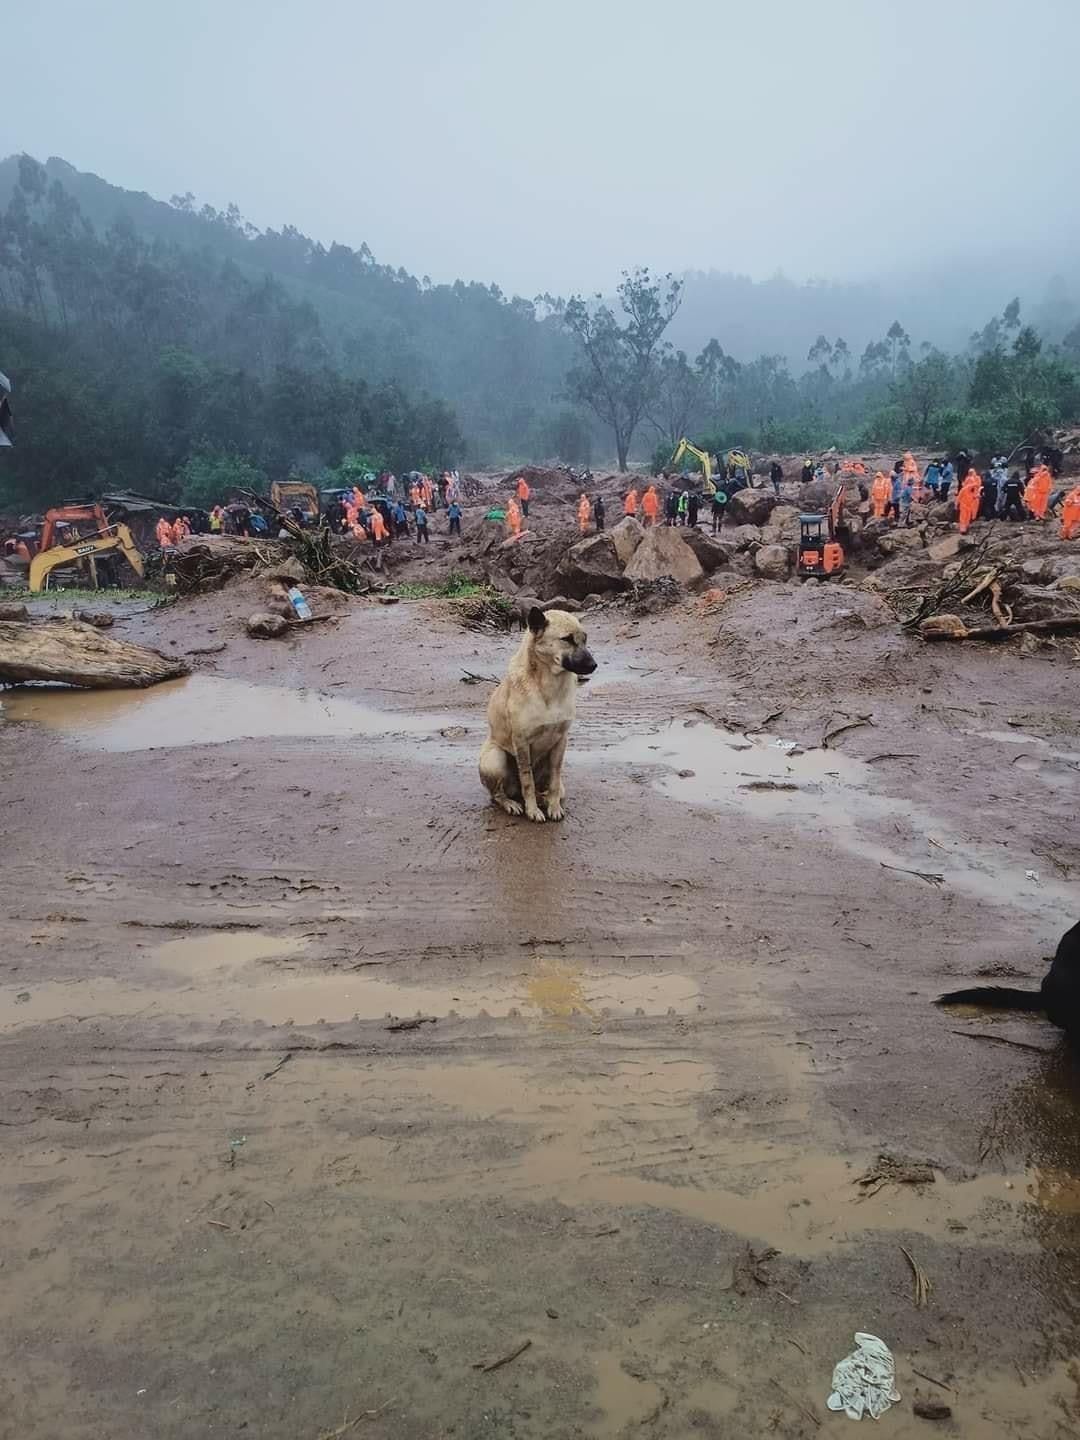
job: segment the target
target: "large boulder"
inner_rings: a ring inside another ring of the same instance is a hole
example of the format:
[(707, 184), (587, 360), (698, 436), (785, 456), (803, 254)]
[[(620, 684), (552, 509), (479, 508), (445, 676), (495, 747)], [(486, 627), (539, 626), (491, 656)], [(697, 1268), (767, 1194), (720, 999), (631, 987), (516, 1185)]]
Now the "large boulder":
[(716, 570), (729, 564), (735, 548), (700, 530), (692, 527), (682, 531), (682, 540), (695, 554), (705, 574), (711, 574)]
[(831, 503), (836, 491), (836, 486), (828, 481), (810, 481), (800, 487), (798, 498), (800, 513), (824, 513)]
[(614, 541), (609, 534), (604, 533), (587, 538), (573, 545), (560, 561), (556, 571), (556, 579), (567, 595), (576, 599), (584, 599), (589, 595), (625, 590), (627, 585)]
[(924, 536), (919, 528), (898, 528), (881, 534), (877, 538), (878, 548), (886, 555), (894, 555), (904, 551), (921, 551), (924, 544)]
[(779, 503), (778, 498), (771, 490), (767, 492), (762, 489), (751, 489), (747, 488), (736, 492), (730, 497), (727, 508), (727, 514), (736, 525), (749, 524), (760, 526), (766, 524)]
[(1026, 621), (1051, 620), (1080, 618), (1080, 600), (1067, 589), (1028, 584), (1020, 584), (1010, 587), (1006, 598), (1014, 607), (1016, 619)]
[(649, 581), (670, 576), (683, 585), (703, 577), (704, 570), (693, 549), (684, 541), (682, 532), (674, 528), (661, 527), (648, 530), (626, 568), (625, 575), (628, 580)]
[(646, 534), (644, 527), (634, 517), (626, 516), (608, 531), (615, 546), (620, 564), (625, 568)]
[(761, 543), (762, 539), (762, 532), (758, 527), (751, 525), (740, 525), (723, 532), (723, 539), (730, 544), (734, 544), (737, 551), (741, 552)]
[(754, 565), (758, 574), (767, 579), (786, 580), (790, 566), (790, 555), (786, 546), (778, 544), (767, 544), (758, 549), (754, 556)]

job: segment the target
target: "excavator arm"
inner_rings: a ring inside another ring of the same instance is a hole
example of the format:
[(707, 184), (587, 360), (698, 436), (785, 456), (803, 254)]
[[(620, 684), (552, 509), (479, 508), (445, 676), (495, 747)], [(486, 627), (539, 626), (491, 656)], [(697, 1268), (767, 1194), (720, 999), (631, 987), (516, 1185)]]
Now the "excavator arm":
[(77, 540), (67, 545), (53, 546), (46, 550), (42, 550), (31, 559), (28, 581), (30, 592), (40, 592), (46, 588), (48, 576), (54, 570), (65, 565), (87, 561), (118, 551), (124, 556), (139, 579), (144, 577), (144, 561), (127, 525), (122, 523), (116, 525), (110, 534), (84, 540)]
[(680, 441), (669, 463), (669, 468), (674, 468), (685, 454), (689, 453), (697, 459), (702, 467), (705, 493), (711, 495), (715, 490), (715, 485), (712, 478), (712, 459), (709, 453), (694, 445), (684, 436)]

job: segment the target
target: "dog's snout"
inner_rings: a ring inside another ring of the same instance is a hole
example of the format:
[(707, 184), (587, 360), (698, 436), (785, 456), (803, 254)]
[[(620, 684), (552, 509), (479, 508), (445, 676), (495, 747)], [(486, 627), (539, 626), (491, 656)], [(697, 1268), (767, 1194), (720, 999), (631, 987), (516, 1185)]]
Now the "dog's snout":
[(579, 675), (591, 675), (597, 668), (597, 663), (589, 650), (583, 647), (578, 647), (564, 662), (567, 668)]

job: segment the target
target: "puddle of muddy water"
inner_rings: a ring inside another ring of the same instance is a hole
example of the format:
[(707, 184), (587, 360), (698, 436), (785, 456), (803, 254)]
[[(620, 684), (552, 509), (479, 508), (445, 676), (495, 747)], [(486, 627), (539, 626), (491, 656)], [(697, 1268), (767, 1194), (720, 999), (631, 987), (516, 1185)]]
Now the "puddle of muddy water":
[(313, 738), (429, 736), (454, 723), (454, 717), (384, 711), (310, 690), (300, 690), (202, 675), (195, 675), (142, 690), (90, 691), (53, 687), (28, 687), (6, 694), (0, 703), (0, 717), (9, 721), (31, 722), (56, 731), (85, 749), (114, 752), (218, 744), (244, 738), (287, 737)]
[[(869, 861), (942, 875), (946, 886), (999, 904), (1005, 894), (1011, 904), (1045, 916), (1047, 909), (1059, 907), (1064, 915), (1075, 906), (1075, 892), (1066, 885), (1045, 876), (1037, 887), (1026, 875), (1027, 864), (950, 832), (947, 825), (902, 797), (885, 795), (875, 789), (877, 778), (867, 763), (824, 749), (799, 750), (768, 736), (748, 735), (704, 724), (673, 724), (659, 733), (634, 736), (593, 755), (603, 763), (619, 762), (660, 767), (666, 772), (653, 783), (660, 792), (685, 803), (741, 809), (769, 823), (794, 823), (822, 831), (840, 848)], [(933, 837), (936, 845), (915, 856), (882, 842), (870, 827), (899, 820), (926, 839)]]
[(564, 1021), (578, 1015), (598, 1020), (608, 1017), (691, 1012), (700, 1000), (699, 986), (690, 977), (671, 973), (633, 974), (586, 972), (562, 962), (540, 960), (521, 974), (444, 985), (408, 984), (350, 973), (293, 972), (276, 963), (292, 959), (307, 947), (303, 940), (250, 932), (218, 932), (175, 939), (149, 950), (133, 950), (125, 974), (0, 988), (0, 1030), (71, 1018), (181, 1015), (209, 1019), (231, 1018), (274, 1025), (329, 1023), (423, 1014), (439, 1017), (509, 1016)]
[(809, 1109), (795, 1096), (785, 1122), (774, 1129), (747, 1122), (745, 1116), (710, 1114), (707, 1102), (716, 1082), (711, 1066), (691, 1059), (611, 1060), (602, 1072), (553, 1075), (497, 1061), (454, 1065), (392, 1066), (367, 1075), (359, 1097), (376, 1125), (385, 1109), (456, 1110), (471, 1125), (509, 1127), (519, 1138), (499, 1145), (509, 1155), (478, 1170), (472, 1161), (462, 1172), (418, 1161), (416, 1169), (393, 1179), (374, 1165), (367, 1171), (374, 1191), (401, 1199), (475, 1199), (479, 1193), (535, 1199), (543, 1194), (568, 1205), (659, 1208), (778, 1246), (787, 1253), (805, 1256), (825, 1253), (865, 1231), (908, 1232), (957, 1241), (953, 1227), (962, 1227), (965, 1241), (980, 1239), (980, 1219), (988, 1204), (998, 1226), (1002, 1207), (1022, 1210), (1030, 1203), (1021, 1177), (992, 1174), (957, 1183), (938, 1173), (934, 1183), (921, 1186), (888, 1186), (866, 1199), (855, 1182), (859, 1171), (843, 1155), (806, 1145)]

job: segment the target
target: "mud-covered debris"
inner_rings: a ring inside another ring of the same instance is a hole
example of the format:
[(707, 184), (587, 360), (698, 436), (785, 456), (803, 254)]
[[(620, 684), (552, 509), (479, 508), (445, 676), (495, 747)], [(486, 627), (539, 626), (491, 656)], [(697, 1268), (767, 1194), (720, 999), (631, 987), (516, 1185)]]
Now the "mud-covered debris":
[(759, 527), (768, 523), (773, 511), (777, 508), (779, 501), (775, 494), (761, 490), (743, 489), (731, 495), (728, 502), (727, 513), (736, 525), (751, 524)]
[(14, 603), (2, 603), (0, 607), (0, 621), (27, 621), (29, 617), (29, 612), (26, 604)]
[(288, 623), (282, 614), (273, 614), (268, 611), (259, 611), (250, 615), (246, 622), (245, 627), (247, 634), (254, 638), (279, 638), (285, 634), (288, 628)]
[(93, 627), (75, 620), (51, 619), (40, 622), (0, 621), (0, 681), (18, 682), (47, 681), (88, 688), (114, 688), (143, 687), (191, 673), (189, 664), (177, 658), (165, 656), (156, 651), (105, 636)]
[(767, 1287), (773, 1282), (764, 1267), (781, 1253), (777, 1249), (770, 1247), (756, 1252), (748, 1243), (736, 1258), (733, 1268), (732, 1288), (739, 1296), (745, 1296), (753, 1292), (756, 1287)]
[(937, 1421), (950, 1419), (952, 1415), (951, 1406), (939, 1400), (916, 1398), (913, 1403), (913, 1413), (920, 1418)]
[(116, 621), (112, 612), (81, 609), (74, 612), (75, 619), (98, 629), (107, 629), (112, 627)]
[(790, 567), (790, 555), (786, 546), (779, 544), (764, 545), (755, 553), (754, 560), (755, 569), (764, 579), (783, 580), (787, 578)]
[(703, 578), (704, 570), (694, 551), (684, 540), (680, 531), (673, 528), (662, 527), (648, 530), (625, 569), (626, 580), (651, 581), (668, 576), (684, 585)]
[(627, 584), (614, 540), (610, 535), (600, 534), (578, 542), (569, 549), (558, 565), (555, 577), (558, 584), (573, 598), (583, 599), (590, 595), (624, 590)]
[(880, 1153), (873, 1165), (854, 1182), (869, 1196), (875, 1194), (886, 1184), (905, 1185), (921, 1185), (935, 1182), (935, 1175), (932, 1167), (927, 1162), (913, 1161)]

